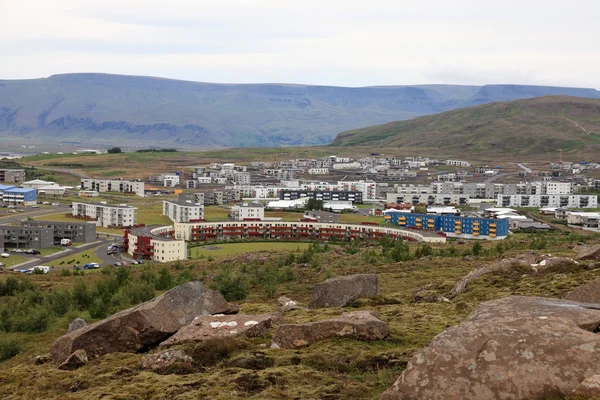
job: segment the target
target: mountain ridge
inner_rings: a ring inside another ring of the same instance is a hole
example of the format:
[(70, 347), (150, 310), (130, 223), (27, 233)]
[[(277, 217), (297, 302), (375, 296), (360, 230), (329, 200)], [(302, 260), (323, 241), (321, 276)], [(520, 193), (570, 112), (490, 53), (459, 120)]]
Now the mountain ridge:
[(566, 151), (578, 151), (585, 150), (589, 152), (600, 150), (600, 99), (591, 99), (566, 96), (546, 96), (534, 98), (492, 103), (454, 110), (403, 121), (397, 121), (339, 133), (331, 145), (336, 146), (377, 146), (439, 148), (456, 151), (490, 151), (506, 153), (538, 154), (562, 148)]
[(514, 97), (522, 98), (551, 93), (571, 94), (600, 99), (600, 92), (594, 89), (515, 85), (462, 86), (458, 85), (411, 85), (347, 87), (294, 84), (223, 84), (150, 77), (91, 73), (53, 75), (46, 78), (18, 80), (0, 80), (0, 138), (43, 140), (54, 138), (87, 142), (113, 143), (117, 141), (146, 144), (151, 143), (237, 147), (264, 147), (329, 144), (337, 133), (359, 127), (406, 119), (476, 104)]

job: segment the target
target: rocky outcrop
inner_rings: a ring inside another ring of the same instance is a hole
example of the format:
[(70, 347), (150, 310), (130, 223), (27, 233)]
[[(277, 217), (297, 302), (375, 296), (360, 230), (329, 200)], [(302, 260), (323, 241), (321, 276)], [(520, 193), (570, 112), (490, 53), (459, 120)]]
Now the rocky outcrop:
[(553, 299), (514, 296), (483, 303), (461, 324), (445, 331), (435, 337), (431, 344), (414, 355), (403, 374), (383, 396), (383, 400), (402, 399), (466, 399), (489, 400), (501, 398), (506, 399), (526, 399), (556, 396), (568, 396), (584, 379), (600, 373), (600, 365), (597, 361), (597, 353), (600, 349), (600, 337), (594, 333), (600, 322), (600, 307), (589, 304)]
[(140, 366), (143, 369), (147, 369), (160, 374), (168, 374), (182, 372), (191, 372), (194, 368), (194, 359), (180, 350), (168, 350), (156, 354), (146, 355), (141, 359)]
[(79, 349), (74, 352), (63, 362), (59, 365), (58, 369), (69, 370), (73, 370), (78, 368), (88, 363), (88, 357), (86, 351), (81, 349)]
[(192, 321), (196, 316), (230, 312), (236, 311), (236, 307), (226, 302), (220, 293), (206, 289), (199, 281), (192, 281), (174, 288), (166, 292), (161, 296), (132, 308), (117, 313), (103, 320), (68, 333), (57, 339), (51, 350), (52, 357), (56, 364), (61, 364), (74, 352), (80, 348), (87, 352), (88, 357), (97, 357), (104, 354), (115, 352), (136, 352), (146, 346), (155, 344), (164, 340)]
[(578, 385), (576, 389), (573, 391), (572, 395), (574, 398), (595, 399), (600, 398), (600, 375), (595, 375), (586, 379)]
[(566, 294), (564, 298), (568, 300), (587, 303), (593, 303), (600, 304), (600, 278), (597, 279), (584, 285), (578, 287)]
[(239, 336), (254, 337), (261, 336), (265, 334), (274, 322), (278, 322), (281, 318), (281, 314), (277, 313), (269, 313), (271, 314), (251, 315), (230, 315), (200, 316), (195, 318), (190, 324), (183, 327), (175, 334), (160, 344), (160, 347), (166, 347), (193, 342), (200, 342), (224, 338), (230, 338)]
[(327, 280), (316, 285), (314, 289), (312, 299), (308, 308), (343, 307), (350, 302), (362, 297), (369, 297), (377, 295), (378, 291), (378, 274), (358, 274), (327, 279)]
[(84, 327), (86, 326), (86, 322), (83, 319), (79, 318), (75, 318), (70, 322), (67, 332), (71, 332)]
[(304, 309), (304, 307), (300, 306), (297, 302), (285, 296), (278, 297), (278, 301), (281, 306), (280, 311), (283, 312), (292, 311), (290, 310)]
[(592, 261), (600, 260), (600, 244), (596, 245), (586, 246), (580, 246), (576, 248), (577, 253), (576, 260), (594, 260)]
[(275, 333), (272, 340), (272, 348), (298, 348), (308, 346), (317, 341), (332, 338), (341, 337), (345, 337), (369, 341), (381, 340), (385, 338), (389, 335), (389, 329), (386, 323), (378, 319), (375, 313), (371, 311), (357, 311), (343, 313), (340, 317), (323, 321), (300, 324), (285, 324), (280, 326)]

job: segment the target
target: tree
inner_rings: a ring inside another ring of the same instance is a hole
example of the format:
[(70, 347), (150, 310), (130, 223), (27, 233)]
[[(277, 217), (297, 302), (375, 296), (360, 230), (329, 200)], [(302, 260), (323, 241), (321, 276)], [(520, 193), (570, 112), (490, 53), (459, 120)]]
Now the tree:
[(472, 248), (472, 252), (474, 256), (478, 256), (480, 255), (482, 250), (482, 246), (480, 242), (478, 241), (477, 241), (473, 244)]
[(317, 211), (319, 210), (323, 210), (323, 201), (314, 199), (312, 199), (312, 198), (308, 200), (306, 206), (306, 210), (313, 210)]
[(107, 151), (107, 153), (111, 154), (115, 154), (122, 153), (122, 151), (120, 147), (112, 147), (114, 148), (109, 148)]

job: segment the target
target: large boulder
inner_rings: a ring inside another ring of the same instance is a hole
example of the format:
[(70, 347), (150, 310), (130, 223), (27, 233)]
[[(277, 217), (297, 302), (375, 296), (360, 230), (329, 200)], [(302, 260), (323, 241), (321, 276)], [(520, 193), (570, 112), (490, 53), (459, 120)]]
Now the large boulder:
[(351, 302), (361, 297), (369, 297), (377, 295), (378, 291), (378, 274), (358, 274), (353, 275), (331, 278), (324, 281), (315, 286), (309, 308), (342, 307)]
[(340, 317), (323, 321), (300, 324), (284, 324), (279, 327), (272, 338), (272, 348), (298, 348), (307, 346), (317, 341), (330, 338), (345, 337), (369, 341), (381, 340), (385, 338), (389, 335), (389, 329), (386, 323), (378, 319), (374, 313), (370, 311), (357, 311), (343, 313)]
[(75, 318), (69, 324), (67, 332), (71, 332), (84, 327), (86, 326), (86, 321), (80, 318)]
[(595, 303), (600, 304), (600, 278), (598, 278), (586, 284), (578, 287), (566, 294), (564, 298), (568, 300), (587, 303)]
[(479, 400), (506, 399), (525, 399), (567, 396), (585, 379), (600, 373), (600, 364), (597, 360), (597, 355), (600, 350), (600, 338), (595, 332), (600, 321), (600, 307), (590, 304), (554, 299), (514, 296), (483, 303), (462, 323), (439, 334), (430, 345), (416, 353), (401, 376), (388, 391), (383, 394), (382, 399), (475, 399)]
[(160, 344), (160, 347), (166, 347), (193, 342), (200, 342), (223, 338), (230, 338), (239, 336), (254, 337), (264, 335), (274, 322), (278, 322), (281, 318), (281, 314), (277, 313), (269, 313), (271, 314), (251, 315), (229, 315), (199, 316), (194, 319), (190, 324), (183, 327), (175, 334)]
[(147, 369), (160, 374), (166, 374), (186, 372), (192, 372), (194, 369), (194, 359), (180, 350), (168, 350), (166, 351), (154, 354), (146, 355), (141, 359), (140, 366), (143, 369)]
[(68, 370), (73, 370), (78, 368), (88, 363), (88, 357), (86, 351), (81, 349), (78, 349), (72, 354), (63, 362), (58, 366), (59, 369)]
[(600, 375), (595, 375), (588, 378), (581, 382), (579, 386), (573, 391), (572, 395), (576, 398), (586, 398), (584, 399), (600, 398)]
[(576, 248), (577, 253), (576, 260), (600, 260), (600, 244), (596, 244), (598, 245), (580, 246)]
[(136, 352), (146, 346), (155, 344), (167, 338), (192, 321), (197, 315), (206, 315), (236, 311), (235, 307), (226, 302), (220, 293), (207, 289), (198, 281), (193, 281), (178, 286), (166, 292), (162, 295), (154, 299), (129, 309), (117, 313), (105, 319), (70, 332), (57, 339), (52, 347), (51, 352), (54, 362), (58, 365), (62, 363), (79, 348), (87, 352), (88, 357), (97, 357), (104, 354), (115, 352)]

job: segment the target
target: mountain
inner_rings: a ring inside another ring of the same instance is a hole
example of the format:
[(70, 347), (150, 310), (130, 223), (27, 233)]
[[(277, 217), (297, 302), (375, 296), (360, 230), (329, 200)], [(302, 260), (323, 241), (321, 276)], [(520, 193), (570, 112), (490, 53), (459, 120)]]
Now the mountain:
[(372, 87), (354, 88), (281, 84), (215, 84), (172, 80), (159, 78), (86, 73), (57, 75), (42, 79), (22, 80), (0, 80), (0, 139), (90, 143), (186, 146), (286, 146), (330, 143), (338, 132), (364, 126), (405, 119), (483, 103), (553, 94), (562, 94), (600, 99), (600, 91), (588, 89), (509, 85), (469, 86), (437, 85)]
[(548, 96), (536, 98), (488, 104), (455, 110), (408, 120), (388, 123), (340, 133), (333, 142), (333, 146), (375, 146), (429, 148), (442, 148), (448, 150), (477, 151), (503, 153), (538, 154), (550, 151), (554, 152), (561, 148), (565, 151), (582, 151), (591, 152), (600, 150), (600, 99), (592, 99), (564, 96)]

